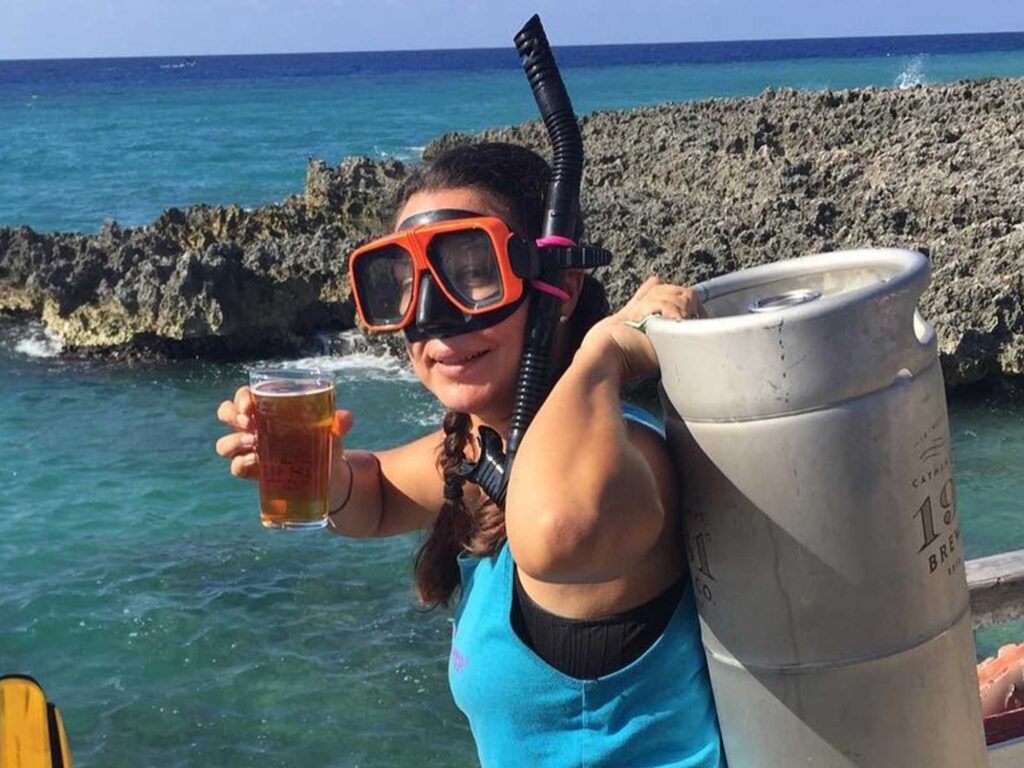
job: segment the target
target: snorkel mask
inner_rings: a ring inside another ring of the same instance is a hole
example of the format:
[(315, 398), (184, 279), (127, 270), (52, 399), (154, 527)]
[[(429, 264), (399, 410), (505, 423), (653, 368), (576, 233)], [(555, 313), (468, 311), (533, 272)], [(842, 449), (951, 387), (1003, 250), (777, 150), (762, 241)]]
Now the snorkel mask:
[(583, 143), (573, 109), (538, 16), (534, 15), (514, 39), (553, 148), (552, 171), (541, 238), (532, 242), (515, 233), (499, 218), (461, 210), (428, 211), (401, 222), (398, 232), (375, 240), (356, 250), (349, 259), (349, 276), (359, 316), (370, 331), (404, 331), (410, 341), (454, 336), (492, 326), (510, 316), (528, 297), (530, 303), (507, 447), (495, 430), (481, 426), (479, 461), (462, 463), (458, 475), (479, 486), (502, 508), (513, 460), (525, 432), (547, 395), (550, 385), (550, 355), (562, 302), (570, 299), (563, 287), (562, 272), (567, 269), (587, 269), (609, 264), (612, 256), (606, 249), (578, 245), (571, 239), (576, 229), (583, 160)]
[(567, 268), (580, 268), (608, 261), (598, 249), (551, 244), (550, 239), (531, 242), (512, 231), (502, 219), (465, 210), (443, 209), (417, 214), (401, 222), (396, 233), (375, 240), (356, 250), (349, 259), (350, 281), (360, 317), (370, 332), (404, 331), (409, 341), (455, 336), (495, 325), (510, 316), (533, 290), (548, 293), (564, 301), (570, 298), (564, 290), (541, 279), (541, 263), (550, 260)]

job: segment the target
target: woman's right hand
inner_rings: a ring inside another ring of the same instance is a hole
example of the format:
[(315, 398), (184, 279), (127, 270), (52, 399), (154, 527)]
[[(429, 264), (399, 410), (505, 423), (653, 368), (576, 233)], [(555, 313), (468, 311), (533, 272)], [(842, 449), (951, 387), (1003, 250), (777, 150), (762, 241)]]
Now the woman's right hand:
[[(223, 401), (217, 409), (217, 418), (235, 431), (220, 438), (216, 443), (216, 451), (220, 456), (229, 459), (231, 475), (252, 480), (258, 480), (258, 458), (256, 448), (257, 440), (254, 413), (255, 403), (249, 386), (242, 386), (236, 392), (233, 401)], [(340, 440), (352, 428), (353, 418), (350, 411), (336, 410), (331, 433), (340, 441), (334, 453), (339, 458), (344, 455)]]
[(681, 320), (708, 317), (696, 292), (691, 288), (662, 282), (659, 277), (652, 275), (646, 279), (626, 305), (617, 312), (599, 321), (587, 332), (582, 343), (583, 348), (596, 345), (598, 349), (608, 349), (602, 344), (613, 343), (612, 349), (618, 352), (623, 374), (627, 380), (639, 379), (657, 373), (658, 361), (654, 346), (644, 332), (636, 327), (647, 317), (655, 314), (670, 319)]
[(254, 480), (258, 479), (258, 460), (256, 450), (256, 439), (254, 413), (254, 403), (249, 386), (242, 386), (236, 392), (233, 401), (223, 401), (217, 409), (217, 418), (235, 431), (218, 439), (216, 443), (216, 453), (229, 460), (231, 474), (237, 477)]

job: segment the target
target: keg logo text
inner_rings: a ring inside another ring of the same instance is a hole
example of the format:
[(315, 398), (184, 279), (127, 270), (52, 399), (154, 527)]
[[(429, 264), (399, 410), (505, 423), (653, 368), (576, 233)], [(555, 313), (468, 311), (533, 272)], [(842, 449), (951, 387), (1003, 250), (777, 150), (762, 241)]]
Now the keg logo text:
[(919, 475), (913, 478), (910, 485), (915, 489), (922, 487), (934, 478), (947, 474), (951, 467), (951, 459), (947, 456), (943, 461), (936, 466), (921, 471)]
[(713, 602), (713, 594), (711, 584), (715, 580), (711, 573), (711, 569), (707, 549), (707, 545), (710, 534), (703, 532), (695, 535), (687, 538), (687, 549), (688, 557), (691, 567), (691, 574), (695, 592), (707, 602)]
[[(962, 558), (960, 554), (960, 531), (956, 516), (954, 479), (950, 476), (940, 488), (937, 499), (938, 509), (934, 507), (932, 495), (927, 496), (912, 517), (919, 520), (922, 543), (917, 553), (926, 557), (930, 574), (935, 573), (940, 567), (944, 567), (948, 575), (956, 572), (962, 565)], [(949, 463), (947, 459), (945, 466)]]

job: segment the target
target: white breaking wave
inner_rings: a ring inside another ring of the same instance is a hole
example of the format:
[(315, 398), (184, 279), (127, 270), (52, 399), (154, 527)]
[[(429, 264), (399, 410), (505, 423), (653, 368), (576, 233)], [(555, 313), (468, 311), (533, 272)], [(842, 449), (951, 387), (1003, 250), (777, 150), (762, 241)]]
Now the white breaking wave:
[(317, 367), (321, 370), (332, 372), (359, 371), (380, 375), (389, 379), (411, 381), (417, 380), (407, 364), (392, 356), (374, 354), (363, 352), (357, 352), (342, 356), (317, 356), (300, 359), (292, 362), (297, 367)]
[(421, 160), (426, 146), (409, 146), (404, 148), (397, 156), (400, 160), (408, 160), (412, 159), (417, 160)]
[(426, 147), (411, 145), (400, 148), (392, 153), (376, 147), (374, 148), (378, 156), (383, 159), (392, 158), (405, 162), (422, 160), (422, 154)]
[(332, 373), (358, 372), (369, 378), (413, 382), (417, 380), (407, 364), (395, 357), (364, 352), (355, 352), (344, 355), (318, 355), (284, 361), (274, 361), (259, 365), (258, 367), (286, 369), (309, 369)]
[(190, 68), (194, 68), (196, 65), (196, 61), (191, 59), (186, 60), (174, 63), (163, 64), (159, 65), (159, 68), (165, 70), (173, 70)]
[(922, 54), (914, 57), (897, 77), (895, 83), (899, 89), (903, 90), (911, 88), (917, 85), (927, 84), (924, 73), (925, 60), (926, 56)]
[(330, 373), (349, 372), (359, 372), (364, 378), (409, 381), (416, 380), (405, 357), (394, 357), (379, 347), (370, 345), (366, 337), (358, 329), (343, 332), (317, 334), (315, 352), (302, 358), (267, 360), (257, 364), (258, 367), (273, 369), (290, 368), (315, 369)]
[(16, 352), (34, 358), (52, 358), (58, 356), (63, 349), (63, 345), (59, 337), (43, 326), (38, 324), (31, 324), (25, 328), (26, 336), (16, 341), (14, 348)]

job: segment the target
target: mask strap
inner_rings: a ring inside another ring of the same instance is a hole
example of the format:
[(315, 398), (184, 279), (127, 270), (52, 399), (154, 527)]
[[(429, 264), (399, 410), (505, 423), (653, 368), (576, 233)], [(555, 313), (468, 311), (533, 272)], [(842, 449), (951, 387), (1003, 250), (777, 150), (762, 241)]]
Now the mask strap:
[[(571, 297), (567, 292), (560, 288), (549, 283), (534, 279), (528, 281), (530, 285), (538, 290), (556, 297), (563, 301), (569, 301)], [(566, 237), (555, 235), (550, 235), (536, 239), (535, 243), (538, 248), (557, 246), (572, 247), (576, 245), (572, 239)]]
[(563, 236), (553, 235), (539, 238), (534, 242), (538, 248), (542, 248), (552, 246), (574, 247), (577, 244), (571, 239)]
[(540, 291), (554, 296), (558, 298), (562, 301), (568, 301), (571, 297), (566, 291), (551, 284), (535, 279), (530, 279), (528, 282), (530, 286)]

